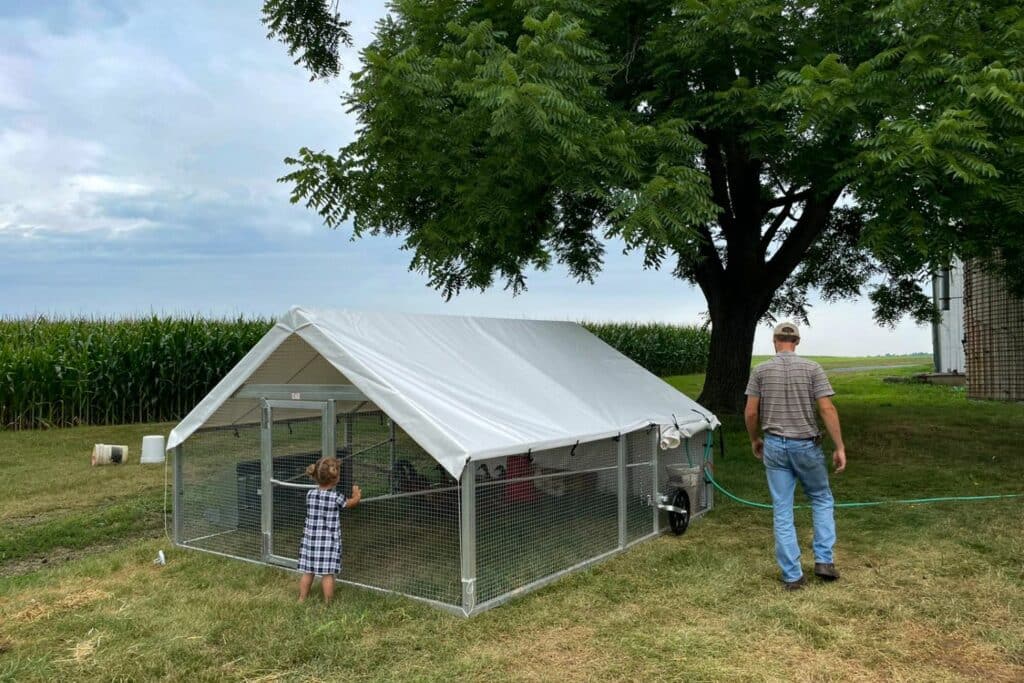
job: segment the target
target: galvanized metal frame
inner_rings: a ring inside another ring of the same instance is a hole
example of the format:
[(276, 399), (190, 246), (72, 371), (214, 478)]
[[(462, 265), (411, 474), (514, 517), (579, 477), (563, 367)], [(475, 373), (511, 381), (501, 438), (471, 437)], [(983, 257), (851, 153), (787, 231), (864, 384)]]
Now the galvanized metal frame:
[(628, 522), (627, 518), (628, 512), (627, 489), (628, 480), (627, 457), (627, 445), (625, 436), (620, 434), (617, 440), (617, 482), (618, 504), (618, 546), (620, 550), (625, 548), (628, 542)]
[(461, 606), (447, 603), (433, 599), (393, 590), (336, 577), (335, 582), (341, 583), (364, 589), (368, 589), (380, 593), (399, 596), (428, 604), (459, 616), (469, 616)]
[(273, 409), (318, 410), (325, 413), (325, 404), (328, 399), (305, 400), (277, 399), (263, 398), (264, 404)]
[(260, 496), (262, 553), (262, 557), (265, 562), (269, 561), (272, 550), (272, 502), (272, 420), (271, 407), (265, 398), (261, 402), (261, 469), (261, 489), (257, 492)]
[(651, 464), (652, 472), (651, 505), (653, 517), (653, 533), (657, 533), (661, 530), (660, 516), (660, 512), (657, 506), (660, 493), (659, 488), (659, 461), (658, 457), (659, 447), (659, 434), (654, 425), (650, 426), (649, 442), (651, 450)]
[(392, 500), (422, 496), (434, 495), (453, 491), (460, 490), (462, 486), (446, 486), (448, 487), (429, 488), (421, 490), (398, 493), (390, 493), (369, 497), (362, 497), (361, 504), (377, 501), (386, 500)]
[[(462, 607), (423, 597), (396, 591), (336, 577), (336, 583), (346, 584), (363, 589), (371, 590), (379, 593), (399, 596), (428, 604), (459, 616), (467, 616)], [(229, 559), (241, 561), (260, 566), (266, 566), (266, 561), (248, 558), (205, 548), (189, 548), (194, 550)], [(292, 566), (285, 564), (275, 564), (274, 566), (284, 570), (301, 574), (293, 562)]]
[[(478, 482), (473, 481), (477, 488), (483, 488), (493, 486), (507, 485), (511, 483), (541, 480), (551, 478), (561, 478), (565, 476), (567, 472), (561, 471), (544, 474), (536, 474), (528, 476), (505, 478), (496, 481)], [(596, 473), (614, 470), (619, 470), (618, 465), (572, 470), (572, 474), (579, 474)]]
[(298, 558), (289, 558), (277, 555), (273, 552), (273, 487), (278, 486), (287, 488), (311, 490), (316, 485), (300, 484), (274, 479), (273, 474), (273, 448), (272, 437), (274, 409), (321, 410), (321, 454), (334, 454), (336, 450), (335, 424), (336, 404), (335, 399), (312, 400), (268, 399), (261, 397), (261, 531), (264, 561), (288, 567), (296, 567)]
[(350, 413), (346, 413), (344, 425), (345, 426), (343, 443), (346, 450), (350, 453), (353, 445), (353, 415)]
[(332, 399), (348, 401), (368, 401), (368, 397), (353, 385), (317, 385), (295, 384), (245, 384), (233, 396), (237, 398), (249, 398), (265, 400), (286, 400), (319, 401)]
[(462, 603), (463, 613), (467, 615), (472, 614), (476, 608), (476, 590), (477, 568), (476, 545), (476, 491), (475, 468), (467, 466), (463, 469), (460, 488), (460, 540)]
[(325, 401), (322, 410), (322, 440), (321, 457), (334, 457), (337, 452), (335, 423), (336, 425), (336, 400), (332, 398)]
[(172, 492), (174, 505), (172, 514), (173, 524), (173, 541), (178, 544), (183, 543), (184, 527), (184, 522), (183, 517), (184, 511), (183, 462), (182, 458), (183, 452), (182, 446), (180, 444), (174, 448), (173, 461), (174, 474), (173, 475), (173, 487)]
[(394, 421), (390, 418), (388, 418), (389, 426), (389, 438), (390, 442), (389, 449), (389, 473), (394, 471), (396, 450), (396, 429)]

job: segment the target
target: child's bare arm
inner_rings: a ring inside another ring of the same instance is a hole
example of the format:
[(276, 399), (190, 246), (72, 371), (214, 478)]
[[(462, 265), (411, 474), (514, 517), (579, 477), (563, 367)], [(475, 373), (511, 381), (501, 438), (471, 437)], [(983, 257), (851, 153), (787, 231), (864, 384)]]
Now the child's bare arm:
[(352, 489), (352, 496), (346, 499), (344, 506), (346, 508), (351, 508), (357, 506), (361, 500), (362, 496), (360, 486), (353, 484)]

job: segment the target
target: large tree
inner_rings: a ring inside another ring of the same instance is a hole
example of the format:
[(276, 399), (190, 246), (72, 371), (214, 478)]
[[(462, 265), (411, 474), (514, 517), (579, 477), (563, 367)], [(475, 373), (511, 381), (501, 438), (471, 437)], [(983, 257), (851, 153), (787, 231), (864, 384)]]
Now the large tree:
[[(561, 263), (579, 281), (591, 281), (601, 269), (607, 243), (617, 237), (644, 254), (647, 267), (669, 269), (704, 292), (712, 328), (710, 362), (701, 401), (722, 412), (740, 409), (757, 323), (776, 315), (805, 318), (810, 291), (829, 302), (869, 291), (879, 322), (893, 322), (908, 312), (925, 320), (933, 310), (920, 285), (924, 276), (953, 255), (989, 257), (998, 246), (1001, 268), (1024, 290), (1024, 11), (1019, 0), (548, 0), (395, 0), (365, 51), (346, 102), (360, 122), (356, 139), (335, 154), (305, 148), (292, 160), (293, 201), (306, 201), (332, 227), (351, 221), (354, 233), (401, 235), (417, 269), (445, 295), (499, 284), (520, 292), (530, 271)], [(308, 32), (282, 37), (292, 48), (323, 56)], [(268, 0), (270, 5), (317, 4), (314, 0)]]

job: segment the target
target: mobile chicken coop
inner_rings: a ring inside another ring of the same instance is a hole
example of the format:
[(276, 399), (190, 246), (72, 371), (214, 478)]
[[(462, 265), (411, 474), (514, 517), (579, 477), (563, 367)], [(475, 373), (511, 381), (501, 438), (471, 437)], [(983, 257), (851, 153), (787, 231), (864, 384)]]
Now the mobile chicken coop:
[[(696, 403), (574, 323), (318, 310), (292, 308), (170, 433), (174, 480), (173, 533), (178, 545), (260, 563), (295, 568), (305, 514), (306, 466), (326, 453), (342, 458), (341, 490), (348, 494), (354, 481), (363, 488), (363, 502), (342, 514), (343, 566), (339, 581), (405, 595), (466, 615), (478, 613), (661, 533), (680, 508), (658, 503), (672, 488), (670, 469), (701, 455), (701, 447), (718, 421)], [(711, 508), (712, 492), (702, 478), (691, 509), (694, 517)], [(663, 428), (673, 449), (658, 449)]]

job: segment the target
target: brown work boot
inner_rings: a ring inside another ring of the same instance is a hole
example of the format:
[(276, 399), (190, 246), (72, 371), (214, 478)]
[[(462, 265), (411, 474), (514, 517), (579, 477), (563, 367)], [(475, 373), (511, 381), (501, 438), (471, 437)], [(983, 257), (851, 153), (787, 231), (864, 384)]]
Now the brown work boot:
[(793, 591), (800, 590), (806, 585), (806, 580), (804, 576), (801, 576), (800, 578), (794, 581), (789, 582), (783, 581), (783, 589), (786, 591)]
[(815, 563), (814, 568), (814, 574), (821, 579), (825, 581), (834, 581), (840, 578), (840, 574), (836, 569), (834, 563)]

